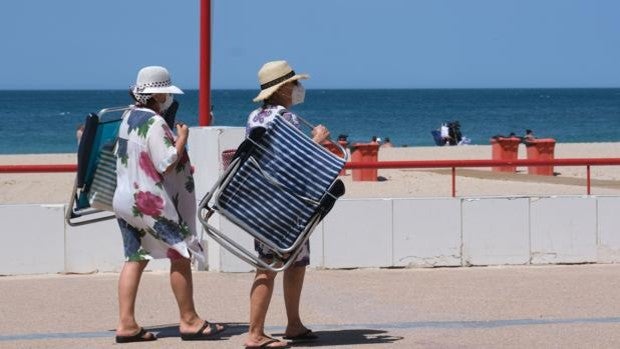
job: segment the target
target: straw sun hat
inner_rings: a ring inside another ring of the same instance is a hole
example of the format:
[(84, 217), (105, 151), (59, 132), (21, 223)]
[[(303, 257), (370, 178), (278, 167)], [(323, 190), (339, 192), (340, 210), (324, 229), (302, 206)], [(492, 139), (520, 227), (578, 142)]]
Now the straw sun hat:
[(136, 81), (136, 84), (133, 89), (134, 93), (145, 94), (165, 93), (174, 94), (183, 94), (182, 90), (176, 86), (172, 85), (170, 75), (166, 68), (159, 66), (148, 66), (141, 69), (138, 74)]
[(262, 66), (258, 73), (258, 78), (261, 88), (261, 92), (253, 100), (255, 103), (266, 99), (274, 93), (279, 87), (288, 82), (303, 79), (308, 79), (310, 75), (304, 74), (296, 74), (286, 61), (280, 60), (282, 61), (274, 61), (266, 63)]

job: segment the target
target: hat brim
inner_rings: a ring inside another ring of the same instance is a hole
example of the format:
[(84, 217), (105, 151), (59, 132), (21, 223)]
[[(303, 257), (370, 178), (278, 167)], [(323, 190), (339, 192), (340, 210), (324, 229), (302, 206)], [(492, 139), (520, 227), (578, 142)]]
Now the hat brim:
[(278, 90), (279, 87), (289, 82), (299, 80), (304, 80), (309, 78), (310, 76), (307, 74), (297, 74), (292, 77), (278, 84), (263, 90), (252, 100), (255, 102), (259, 102), (264, 100), (270, 97), (274, 92)]
[(184, 94), (184, 92), (179, 88), (173, 85), (169, 85), (171, 86), (161, 87), (148, 87), (144, 89), (141, 93), (146, 94), (167, 93), (172, 94)]

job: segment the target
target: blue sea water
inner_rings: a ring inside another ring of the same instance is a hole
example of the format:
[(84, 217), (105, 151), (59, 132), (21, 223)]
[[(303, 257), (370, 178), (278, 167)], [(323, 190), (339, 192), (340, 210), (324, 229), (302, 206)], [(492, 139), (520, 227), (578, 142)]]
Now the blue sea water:
[[(430, 131), (438, 128), (442, 122), (459, 120), (463, 134), (472, 140), (472, 144), (489, 144), (490, 137), (500, 134), (507, 135), (512, 131), (521, 136), (527, 128), (534, 130), (537, 137), (554, 138), (559, 142), (620, 142), (620, 89), (602, 89), (456, 89), (308, 90), (305, 103), (291, 108), (312, 123), (326, 125), (334, 137), (345, 133), (350, 141), (368, 141), (372, 136), (389, 137), (396, 146), (435, 146)], [(38, 153), (64, 153), (76, 151), (75, 130), (89, 112), (94, 112), (106, 107), (127, 105), (131, 102), (126, 90), (95, 91), (0, 91), (0, 154)], [(211, 95), (214, 108), (214, 125), (243, 126), (250, 111), (258, 106), (250, 101), (257, 92), (253, 90), (214, 90)], [(188, 90), (178, 98), (180, 106), (177, 118), (193, 126), (197, 125), (198, 91)]]

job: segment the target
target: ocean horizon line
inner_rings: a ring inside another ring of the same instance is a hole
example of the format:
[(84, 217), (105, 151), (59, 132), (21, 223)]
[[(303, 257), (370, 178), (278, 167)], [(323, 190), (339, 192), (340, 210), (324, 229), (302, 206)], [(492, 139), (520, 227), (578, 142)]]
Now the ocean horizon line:
[[(620, 86), (611, 87), (599, 86), (591, 87), (363, 87), (359, 88), (351, 87), (316, 87), (310, 88), (306, 87), (306, 90), (326, 90), (330, 91), (335, 90), (370, 91), (406, 91), (417, 90), (434, 91), (449, 90), (447, 91), (462, 90), (474, 91), (481, 90), (609, 90), (620, 89)], [(74, 92), (86, 91), (84, 92), (105, 91), (111, 91), (115, 92), (122, 91), (128, 91), (130, 88), (103, 88), (99, 89), (95, 88), (0, 88), (0, 92), (25, 92), (29, 91), (38, 92), (57, 92), (61, 91)], [(256, 91), (258, 88), (211, 88), (211, 91)], [(197, 91), (200, 89), (196, 88), (183, 88), (184, 91)]]
[[(363, 90), (341, 89), (308, 89), (306, 102), (291, 109), (311, 122), (328, 126), (332, 135), (346, 135), (350, 141), (363, 142), (372, 138), (389, 138), (393, 145), (421, 146), (437, 144), (433, 133), (444, 123), (458, 123), (459, 133), (468, 142), (474, 144), (488, 144), (490, 137), (514, 133), (521, 136), (529, 128), (539, 138), (553, 138), (562, 143), (620, 141), (617, 131), (620, 126), (620, 88), (530, 89), (383, 89)], [(1, 114), (5, 122), (0, 127), (0, 153), (48, 153), (73, 151), (75, 147), (75, 129), (89, 113), (113, 106), (127, 105), (132, 102), (127, 90), (19, 90), (0, 94)], [(215, 126), (245, 126), (250, 111), (259, 106), (251, 101), (258, 90), (224, 90), (214, 89), (211, 93)], [(176, 119), (193, 126), (198, 124), (199, 91), (185, 89), (186, 94), (177, 96), (180, 106)], [(24, 139), (37, 141), (24, 143)]]

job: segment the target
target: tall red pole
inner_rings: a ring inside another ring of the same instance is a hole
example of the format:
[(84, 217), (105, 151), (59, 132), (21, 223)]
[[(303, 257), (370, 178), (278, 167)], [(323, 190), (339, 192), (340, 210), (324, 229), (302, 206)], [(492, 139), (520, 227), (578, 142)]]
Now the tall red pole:
[(211, 88), (210, 84), (211, 76), (210, 68), (211, 64), (211, 0), (201, 0), (200, 5), (200, 42), (199, 93), (199, 126), (208, 126), (212, 124), (211, 111)]

